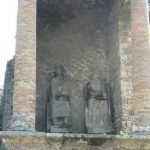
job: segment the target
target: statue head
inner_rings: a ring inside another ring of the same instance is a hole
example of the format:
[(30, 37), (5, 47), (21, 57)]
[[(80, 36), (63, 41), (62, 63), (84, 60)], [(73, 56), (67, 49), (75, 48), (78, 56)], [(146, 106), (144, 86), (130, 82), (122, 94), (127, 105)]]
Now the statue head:
[(100, 73), (101, 72), (97, 71), (93, 73), (93, 79), (100, 79)]
[(64, 69), (62, 65), (56, 65), (54, 69), (55, 69), (55, 72), (56, 76), (59, 75), (63, 75), (64, 73)]
[(100, 81), (101, 77), (101, 72), (100, 71), (96, 69), (97, 70), (93, 70), (91, 73), (91, 78), (90, 76), (91, 80), (95, 79), (99, 79)]

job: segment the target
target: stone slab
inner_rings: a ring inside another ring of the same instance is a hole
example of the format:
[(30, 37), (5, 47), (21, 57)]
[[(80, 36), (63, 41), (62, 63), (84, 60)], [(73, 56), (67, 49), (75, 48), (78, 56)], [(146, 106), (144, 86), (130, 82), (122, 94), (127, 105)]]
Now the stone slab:
[(15, 132), (0, 132), (1, 144), (1, 148), (0, 150), (48, 150), (149, 150), (150, 148), (150, 135), (122, 135), (124, 136), (119, 135), (115, 135), (97, 134), (84, 134), (58, 133), (28, 132), (19, 132), (13, 131)]

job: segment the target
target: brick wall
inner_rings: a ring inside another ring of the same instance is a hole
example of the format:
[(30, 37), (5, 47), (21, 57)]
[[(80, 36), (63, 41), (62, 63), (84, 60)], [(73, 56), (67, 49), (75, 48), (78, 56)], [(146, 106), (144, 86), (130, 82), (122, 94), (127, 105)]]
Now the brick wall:
[(132, 0), (131, 3), (131, 27), (132, 47), (132, 58), (133, 72), (132, 76), (133, 90), (133, 97), (134, 117), (134, 130), (138, 130), (139, 125), (140, 126), (146, 129), (150, 124), (150, 64), (150, 59), (149, 38), (149, 28), (148, 15), (148, 11), (147, 0)]
[(127, 3), (122, 3), (124, 4), (119, 5), (119, 40), (120, 58), (120, 78), (121, 90), (122, 114), (122, 130), (124, 130), (130, 132), (131, 132), (133, 123), (133, 96), (132, 77), (132, 61), (131, 42), (131, 4), (129, 0)]
[[(36, 0), (21, 0), (19, 3), (18, 19), (17, 36), (16, 53), (14, 77), (13, 117), (13, 125), (15, 128), (17, 121), (25, 125), (22, 129), (35, 129), (35, 95), (37, 95), (36, 117), (37, 129), (40, 131), (44, 131), (46, 127), (46, 93), (49, 82), (49, 74), (53, 71), (52, 66), (56, 63), (63, 64), (68, 74), (77, 84), (82, 89), (84, 84), (88, 80), (93, 68), (100, 70), (102, 73), (102, 77), (105, 77), (110, 83), (112, 90), (112, 96), (115, 128), (118, 130), (122, 129), (130, 132), (133, 125), (133, 131), (144, 130), (149, 130), (150, 111), (150, 67), (149, 32), (147, 0), (118, 1), (114, 0), (108, 3), (104, 1), (94, 9), (90, 8), (97, 6), (92, 3), (82, 3), (79, 5), (79, 1), (75, 3), (71, 2), (73, 6), (68, 9), (68, 7), (62, 7), (60, 3), (58, 6), (59, 13), (54, 10), (49, 8), (47, 4), (43, 7), (40, 2), (37, 10), (41, 17), (37, 19), (37, 59), (36, 56)], [(11, 102), (10, 97), (12, 96), (11, 89), (12, 83), (10, 82), (4, 83), (10, 94), (5, 94), (7, 98), (4, 100)], [(84, 125), (84, 111), (78, 111), (78, 115), (82, 115), (82, 122)], [(6, 78), (10, 79), (9, 73), (6, 73)], [(79, 126), (80, 130), (82, 132), (84, 132), (83, 127)], [(78, 7), (74, 13), (74, 6)], [(36, 60), (37, 62), (37, 73), (36, 70)], [(78, 106), (84, 106), (84, 103)], [(38, 77), (36, 81), (36, 73)], [(35, 94), (35, 90), (37, 90), (37, 94)], [(11, 86), (7, 86), (9, 83)]]
[(12, 130), (27, 130), (34, 129), (35, 127), (35, 102), (36, 80), (36, 0), (21, 0), (19, 1), (18, 10), (17, 32), (16, 39), (16, 50), (15, 59), (14, 80), (14, 86), (13, 105), (13, 117)]

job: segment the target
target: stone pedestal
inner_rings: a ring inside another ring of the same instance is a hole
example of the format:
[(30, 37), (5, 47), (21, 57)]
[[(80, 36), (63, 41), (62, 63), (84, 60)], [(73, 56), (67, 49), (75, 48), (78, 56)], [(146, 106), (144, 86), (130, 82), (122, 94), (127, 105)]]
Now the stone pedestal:
[(87, 111), (86, 109), (86, 121), (88, 133), (108, 133), (112, 132), (112, 126), (111, 117), (110, 108), (109, 104), (107, 100), (97, 100), (91, 99), (89, 102), (89, 106)]
[(63, 127), (65, 128), (58, 126), (51, 126), (50, 128), (50, 132), (53, 133), (71, 133), (72, 132), (72, 128), (67, 128)]
[(3, 150), (149, 150), (150, 148), (150, 136), (145, 136), (141, 135), (137, 136), (138, 135), (132, 136), (127, 136), (129, 135), (124, 136), (116, 135), (118, 136), (112, 135), (105, 135), (85, 134), (47, 134), (40, 132), (5, 132), (1, 133), (0, 131), (0, 140), (1, 138), (0, 149)]

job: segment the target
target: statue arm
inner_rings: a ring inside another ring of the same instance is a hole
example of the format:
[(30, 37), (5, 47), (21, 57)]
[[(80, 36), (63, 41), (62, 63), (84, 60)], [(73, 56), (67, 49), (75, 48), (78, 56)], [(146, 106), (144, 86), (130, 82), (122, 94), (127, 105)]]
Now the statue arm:
[(46, 93), (46, 102), (48, 102), (48, 96), (49, 98), (48, 89), (49, 91), (48, 86), (45, 93)]
[(47, 97), (47, 102), (50, 102), (51, 96), (50, 92), (51, 94), (51, 92), (50, 88), (51, 90), (50, 85), (47, 89), (47, 95), (46, 93)]
[(49, 87), (48, 85), (46, 96), (47, 94), (47, 102), (51, 102), (50, 101), (52, 97), (52, 80), (55, 76), (54, 72), (50, 73), (49, 77), (50, 75), (49, 80)]
[(104, 80), (102, 80), (101, 83), (102, 87), (101, 85), (102, 90), (102, 94), (104, 99), (108, 99), (107, 95), (107, 91), (106, 86), (107, 82)]
[(84, 97), (86, 102), (86, 106), (88, 106), (88, 102), (89, 96), (88, 92), (89, 88), (89, 81), (84, 87)]

